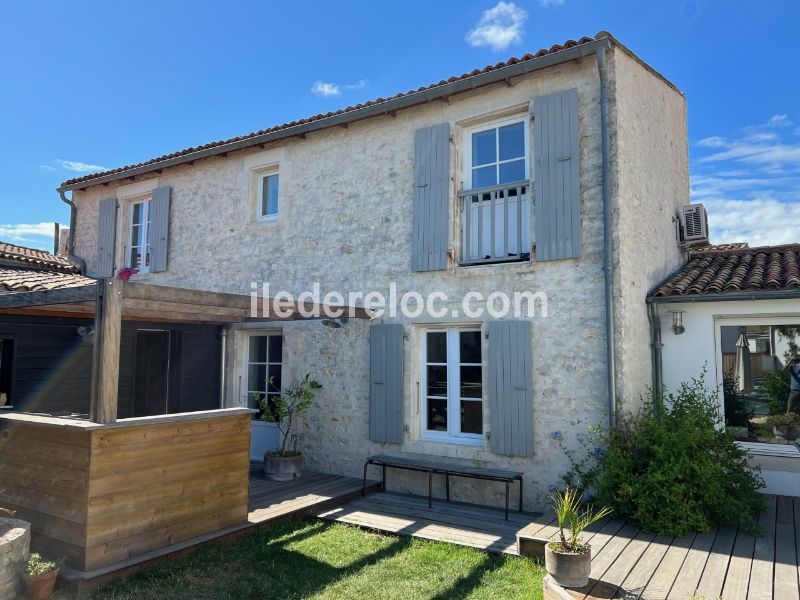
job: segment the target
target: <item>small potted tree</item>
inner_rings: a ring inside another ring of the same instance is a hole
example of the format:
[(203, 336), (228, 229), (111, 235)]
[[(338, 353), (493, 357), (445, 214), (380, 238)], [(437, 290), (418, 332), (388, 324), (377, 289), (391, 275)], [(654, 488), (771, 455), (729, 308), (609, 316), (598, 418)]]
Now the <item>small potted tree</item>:
[[(310, 379), (310, 375), (306, 373), (305, 378), (297, 380), (277, 397), (259, 399), (261, 410), (261, 418), (266, 421), (276, 423), (280, 433), (280, 447), (277, 451), (264, 453), (264, 473), (266, 479), (277, 481), (290, 481), (300, 477), (304, 467), (304, 457), (297, 449), (297, 436), (292, 432), (297, 419), (307, 411), (321, 386), (320, 382)], [(293, 443), (289, 450), (290, 439)]]
[(55, 563), (43, 559), (39, 553), (32, 553), (29, 558), (23, 576), (28, 597), (32, 600), (47, 600), (51, 596), (59, 573), (59, 569)]
[[(545, 547), (545, 566), (550, 577), (561, 587), (582, 587), (588, 584), (591, 567), (591, 546), (580, 537), (582, 531), (595, 522), (611, 513), (611, 509), (605, 507), (595, 512), (591, 504), (582, 509), (580, 496), (574, 488), (569, 487), (562, 491), (556, 491), (553, 500), (559, 528), (559, 540), (550, 542)], [(569, 529), (569, 534), (565, 533), (565, 529)]]
[(789, 413), (779, 414), (768, 417), (768, 422), (773, 428), (773, 432), (776, 437), (789, 441), (793, 441), (800, 437), (800, 415), (790, 411)]

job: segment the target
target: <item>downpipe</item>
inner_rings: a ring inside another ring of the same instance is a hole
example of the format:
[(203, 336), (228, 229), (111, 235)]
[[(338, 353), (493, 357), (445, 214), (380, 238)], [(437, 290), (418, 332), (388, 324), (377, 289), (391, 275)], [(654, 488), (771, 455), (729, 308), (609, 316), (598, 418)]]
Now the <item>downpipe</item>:
[(83, 275), (86, 273), (86, 263), (84, 259), (74, 254), (74, 249), (75, 227), (77, 219), (77, 208), (73, 201), (67, 198), (63, 189), (59, 188), (58, 192), (62, 201), (70, 207), (70, 218), (69, 233), (67, 243), (67, 258), (70, 263), (78, 269), (80, 274)]
[(662, 348), (663, 348), (661, 324), (659, 310), (658, 306), (651, 302), (648, 306), (648, 315), (650, 323), (651, 351), (652, 384), (654, 404), (653, 409), (655, 414), (663, 414), (663, 383), (662, 360)]
[(606, 347), (608, 371), (607, 376), (609, 420), (610, 429), (615, 427), (617, 413), (615, 342), (614, 336), (615, 324), (613, 297), (613, 251), (611, 230), (612, 212), (610, 186), (610, 150), (609, 127), (608, 88), (605, 55), (606, 46), (600, 46), (597, 50), (597, 60), (600, 85), (602, 180), (604, 248), (603, 270), (604, 274), (606, 331)]

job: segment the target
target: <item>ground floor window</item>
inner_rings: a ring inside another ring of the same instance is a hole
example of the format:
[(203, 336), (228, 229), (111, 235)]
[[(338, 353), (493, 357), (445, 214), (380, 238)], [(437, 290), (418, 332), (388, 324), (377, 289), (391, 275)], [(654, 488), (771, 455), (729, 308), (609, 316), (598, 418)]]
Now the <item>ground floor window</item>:
[(247, 350), (247, 389), (248, 407), (260, 410), (254, 418), (260, 418), (262, 413), (258, 402), (258, 398), (266, 398), (271, 406), (271, 400), (280, 394), (282, 379), (282, 355), (283, 339), (282, 334), (250, 335)]
[(424, 329), (420, 347), (420, 361), (422, 400), (422, 438), (430, 440), (469, 443), (481, 443), (483, 431), (483, 394), (481, 340), (480, 328), (449, 327)]
[(14, 339), (10, 338), (0, 338), (0, 406), (9, 405), (13, 404), (12, 392), (14, 357)]
[(761, 442), (779, 444), (794, 443), (800, 436), (800, 366), (795, 358), (798, 354), (800, 339), (800, 323), (774, 324), (760, 324), (749, 319), (746, 325), (721, 325), (720, 330), (721, 369), (722, 373), (726, 428), (742, 441)]

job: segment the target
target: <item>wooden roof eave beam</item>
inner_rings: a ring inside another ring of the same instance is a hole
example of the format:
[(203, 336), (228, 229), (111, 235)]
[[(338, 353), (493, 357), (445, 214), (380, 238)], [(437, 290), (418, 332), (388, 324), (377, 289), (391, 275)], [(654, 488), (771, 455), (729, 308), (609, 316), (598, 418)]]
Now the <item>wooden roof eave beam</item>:
[(28, 292), (20, 292), (4, 294), (0, 294), (0, 308), (22, 308), (27, 307), (94, 302), (97, 294), (97, 288), (96, 284), (77, 287)]

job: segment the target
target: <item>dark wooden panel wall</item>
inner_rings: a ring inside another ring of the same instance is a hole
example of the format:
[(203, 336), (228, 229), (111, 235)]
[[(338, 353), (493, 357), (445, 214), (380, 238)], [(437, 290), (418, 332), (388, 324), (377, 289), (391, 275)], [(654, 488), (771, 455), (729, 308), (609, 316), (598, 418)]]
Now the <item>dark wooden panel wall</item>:
[[(15, 339), (15, 360), (12, 402), (16, 410), (30, 412), (87, 414), (89, 410), (92, 346), (90, 342), (81, 340), (77, 333), (78, 326), (93, 324), (91, 320), (22, 317), (6, 315), (0, 317), (0, 337)], [(220, 328), (215, 326), (170, 325), (135, 322), (123, 322), (121, 333), (118, 418), (134, 417), (132, 397), (137, 329), (171, 329), (174, 339), (171, 376), (171, 398), (169, 412), (183, 412), (219, 408), (220, 365), (221, 349)]]

